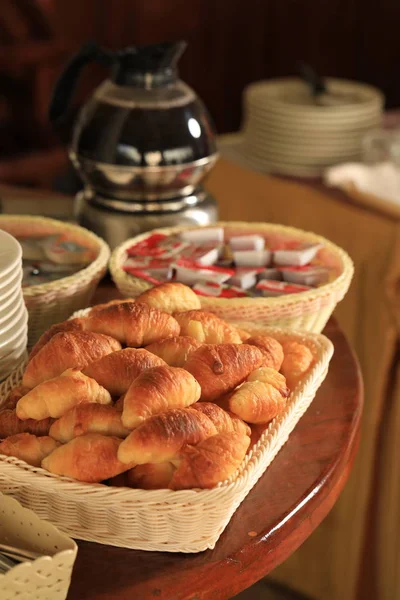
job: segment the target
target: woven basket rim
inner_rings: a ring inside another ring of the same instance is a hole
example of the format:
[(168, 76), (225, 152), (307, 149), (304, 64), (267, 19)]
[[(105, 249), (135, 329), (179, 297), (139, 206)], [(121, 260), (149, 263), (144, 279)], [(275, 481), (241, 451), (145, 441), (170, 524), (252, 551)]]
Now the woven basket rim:
[(6, 215), (0, 215), (0, 229), (2, 223), (11, 222), (28, 223), (33, 221), (45, 225), (51, 226), (58, 230), (77, 231), (98, 247), (98, 254), (95, 260), (79, 271), (71, 275), (56, 280), (52, 282), (44, 283), (23, 288), (23, 293), (24, 297), (29, 298), (44, 295), (49, 293), (56, 292), (61, 288), (72, 286), (91, 278), (107, 264), (111, 253), (110, 248), (104, 240), (89, 230), (75, 223), (68, 223), (51, 218), (34, 215)]
[[(263, 452), (268, 446), (268, 442), (275, 433), (279, 433), (281, 424), (291, 419), (292, 413), (296, 411), (297, 404), (326, 369), (333, 354), (333, 345), (330, 340), (321, 334), (293, 330), (286, 328), (269, 327), (243, 322), (234, 324), (253, 333), (267, 333), (279, 336), (290, 337), (305, 343), (312, 349), (315, 361), (310, 371), (291, 394), (290, 401), (284, 413), (279, 417), (273, 420), (246, 457), (237, 471), (227, 480), (210, 489), (170, 490), (166, 489), (151, 490), (111, 487), (102, 484), (78, 482), (71, 478), (55, 475), (41, 468), (33, 467), (18, 459), (0, 455), (0, 465), (7, 463), (7, 472), (12, 479), (28, 483), (43, 490), (47, 489), (52, 492), (63, 493), (76, 500), (83, 496), (90, 495), (93, 500), (110, 502), (129, 501), (134, 505), (149, 504), (182, 505), (196, 501), (216, 501), (233, 494), (238, 494), (245, 488), (250, 477), (262, 458)], [(16, 386), (21, 379), (26, 363), (22, 363), (0, 386), (0, 398), (9, 388), (10, 382)], [(71, 317), (84, 316), (90, 308), (75, 312)]]
[[(247, 298), (233, 298), (227, 299), (202, 297), (201, 301), (204, 306), (210, 303), (220, 305), (228, 304), (232, 307), (238, 306), (243, 307), (254, 305), (256, 301), (258, 306), (281, 307), (288, 307), (300, 303), (307, 304), (311, 301), (334, 295), (340, 296), (350, 283), (354, 272), (354, 264), (347, 252), (332, 242), (320, 235), (294, 227), (277, 224), (233, 221), (220, 221), (213, 224), (199, 227), (227, 227), (231, 228), (261, 230), (276, 232), (282, 232), (308, 238), (313, 241), (323, 243), (325, 247), (338, 257), (342, 266), (342, 273), (331, 282), (305, 292), (291, 294), (287, 296)], [(111, 255), (109, 266), (112, 277), (118, 288), (118, 282), (127, 290), (132, 289), (132, 294), (135, 288), (134, 284), (135, 278), (123, 271), (121, 265), (125, 259), (125, 252), (132, 244), (148, 236), (150, 232), (146, 232), (127, 240), (115, 248)], [(191, 226), (178, 226), (174, 227), (154, 229), (151, 233), (164, 233), (168, 235), (195, 228)], [(143, 281), (143, 287), (149, 289), (152, 285)]]

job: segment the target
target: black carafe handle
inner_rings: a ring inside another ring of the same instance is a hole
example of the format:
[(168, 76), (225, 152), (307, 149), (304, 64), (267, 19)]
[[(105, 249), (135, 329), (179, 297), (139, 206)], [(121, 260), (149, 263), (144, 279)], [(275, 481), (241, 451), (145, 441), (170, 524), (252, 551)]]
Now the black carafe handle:
[(60, 121), (67, 111), (71, 101), (78, 79), (83, 68), (91, 62), (95, 62), (109, 66), (113, 64), (116, 59), (116, 54), (110, 51), (105, 50), (99, 46), (96, 42), (90, 41), (83, 45), (79, 51), (69, 61), (56, 83), (49, 106), (49, 118), (51, 122)]

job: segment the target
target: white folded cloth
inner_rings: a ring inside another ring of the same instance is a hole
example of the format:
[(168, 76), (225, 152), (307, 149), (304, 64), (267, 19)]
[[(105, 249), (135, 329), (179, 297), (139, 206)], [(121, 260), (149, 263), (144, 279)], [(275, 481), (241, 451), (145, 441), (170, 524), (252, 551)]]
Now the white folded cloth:
[(400, 205), (400, 168), (389, 161), (370, 165), (359, 163), (347, 163), (335, 166), (326, 170), (324, 174), (324, 181), (326, 185), (333, 187), (338, 187), (347, 191), (355, 188), (358, 192), (370, 194), (378, 198), (381, 198), (394, 203)]

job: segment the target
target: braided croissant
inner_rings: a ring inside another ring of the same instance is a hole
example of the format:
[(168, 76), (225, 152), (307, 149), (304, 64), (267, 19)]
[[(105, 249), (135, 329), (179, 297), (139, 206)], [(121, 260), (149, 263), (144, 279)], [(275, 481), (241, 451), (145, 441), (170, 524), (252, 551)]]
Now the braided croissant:
[(174, 316), (180, 325), (181, 331), (181, 335), (191, 336), (201, 343), (215, 344), (222, 343), (232, 343), (241, 344), (241, 336), (235, 327), (227, 323), (215, 315), (201, 310), (191, 310), (186, 312), (175, 313)]
[(311, 350), (306, 346), (295, 341), (289, 341), (283, 341), (282, 345), (284, 352), (284, 359), (280, 370), (285, 377), (290, 388), (293, 390), (299, 381), (308, 371), (313, 361), (313, 356)]
[(43, 459), (56, 449), (58, 442), (48, 436), (38, 437), (28, 433), (20, 433), (9, 437), (0, 443), (0, 453), (8, 456), (12, 456), (24, 461), (29, 464), (36, 467), (40, 467)]
[(18, 418), (15, 409), (7, 409), (0, 411), (0, 440), (20, 433), (30, 433), (39, 436), (46, 436), (49, 432), (50, 427), (54, 419), (48, 418), (39, 421), (32, 419), (22, 420)]
[(244, 381), (251, 371), (259, 367), (263, 364), (265, 358), (261, 350), (253, 346), (246, 344), (220, 344), (210, 345), (204, 345), (191, 354), (185, 365), (185, 369), (189, 371), (197, 380), (201, 387), (202, 392), (201, 399), (204, 401), (211, 401), (228, 392)]
[(158, 341), (146, 347), (146, 350), (156, 355), (164, 360), (168, 365), (176, 367), (183, 367), (191, 352), (197, 349), (201, 344), (193, 338), (189, 336), (179, 336)]
[(276, 340), (269, 336), (254, 336), (247, 339), (245, 343), (258, 347), (265, 355), (264, 367), (271, 367), (279, 371), (281, 367), (284, 357), (283, 349), (281, 344)]
[(89, 433), (96, 433), (124, 438), (131, 432), (123, 426), (121, 420), (121, 413), (115, 406), (90, 403), (91, 404), (81, 404), (76, 406), (67, 412), (60, 418), (54, 422), (50, 428), (49, 435), (62, 443), (66, 443), (77, 436)]
[(22, 384), (27, 387), (32, 388), (42, 382), (60, 375), (67, 369), (76, 367), (81, 368), (107, 354), (121, 349), (121, 345), (118, 341), (111, 337), (104, 335), (81, 331), (71, 331), (56, 333), (35, 355), (29, 362), (27, 366), (23, 377)]
[(118, 457), (122, 462), (139, 464), (164, 462), (172, 460), (186, 444), (196, 444), (206, 438), (216, 434), (217, 430), (211, 420), (203, 414), (190, 408), (184, 409), (171, 409), (148, 419), (128, 436), (121, 444), (118, 451)]
[(108, 391), (102, 387), (93, 379), (86, 376), (77, 369), (67, 369), (62, 375), (43, 382), (30, 391), (17, 402), (16, 411), (18, 418), (23, 419), (32, 419), (41, 420), (50, 417), (59, 418), (70, 409), (78, 404), (96, 402), (102, 404), (110, 404), (112, 400)]
[(169, 487), (174, 490), (196, 488), (211, 488), (230, 477), (242, 463), (250, 443), (250, 437), (237, 432), (230, 432), (215, 435), (204, 440), (195, 446), (187, 445), (180, 454), (177, 468), (172, 477)]
[(42, 467), (50, 472), (58, 475), (65, 476), (81, 481), (91, 483), (97, 483), (113, 477), (133, 466), (133, 465), (128, 466), (120, 462), (117, 457), (118, 448), (121, 442), (119, 438), (93, 433), (89, 433), (75, 438), (66, 444), (60, 446), (49, 455), (42, 462)]
[(280, 392), (271, 384), (260, 381), (246, 382), (236, 390), (234, 391), (229, 400), (229, 406), (231, 411), (248, 423), (267, 423), (278, 415), (284, 408), (286, 403)]
[(160, 366), (143, 371), (133, 382), (125, 395), (122, 416), (122, 422), (125, 427), (132, 429), (139, 426), (142, 422), (154, 415), (161, 413), (170, 408), (184, 408), (194, 403), (200, 398), (201, 390), (199, 385), (195, 378), (184, 369), (166, 366)]
[(181, 283), (175, 282), (166, 282), (149, 289), (142, 293), (136, 298), (136, 302), (146, 304), (151, 307), (158, 309), (167, 313), (172, 314), (176, 312), (192, 310), (201, 308), (200, 299), (191, 288)]
[(130, 347), (140, 347), (154, 342), (161, 339), (179, 335), (180, 329), (176, 320), (170, 315), (164, 312), (151, 308), (145, 304), (127, 302), (115, 304), (100, 310), (92, 311), (86, 319), (85, 329), (94, 332), (109, 335)]
[(141, 372), (149, 368), (157, 366), (165, 365), (165, 362), (159, 357), (144, 349), (126, 348), (121, 350), (111, 353), (88, 365), (83, 371), (84, 374), (94, 379), (114, 396), (120, 396), (126, 392), (133, 381)]

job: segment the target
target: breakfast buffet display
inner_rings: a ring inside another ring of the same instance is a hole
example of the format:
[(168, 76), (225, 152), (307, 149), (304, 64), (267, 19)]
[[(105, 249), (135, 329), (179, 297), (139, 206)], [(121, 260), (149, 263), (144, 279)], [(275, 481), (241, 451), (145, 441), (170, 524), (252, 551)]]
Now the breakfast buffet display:
[(192, 289), (180, 282), (167, 282), (148, 290), (135, 300), (126, 299), (92, 307), (85, 316), (73, 318), (51, 327), (39, 340), (30, 354), (21, 382), (10, 391), (0, 413), (0, 452), (57, 475), (83, 482), (147, 489), (168, 488), (172, 490), (211, 488), (233, 476), (240, 466), (248, 451), (271, 421), (283, 412), (291, 392), (312, 367), (315, 358), (308, 347), (287, 337), (279, 340), (269, 335), (253, 335), (202, 309), (198, 297)]

